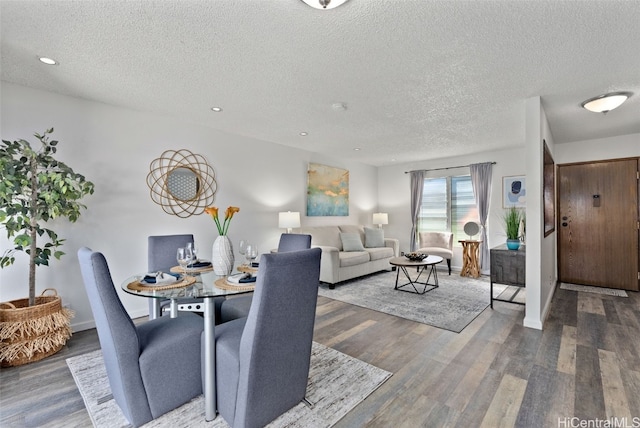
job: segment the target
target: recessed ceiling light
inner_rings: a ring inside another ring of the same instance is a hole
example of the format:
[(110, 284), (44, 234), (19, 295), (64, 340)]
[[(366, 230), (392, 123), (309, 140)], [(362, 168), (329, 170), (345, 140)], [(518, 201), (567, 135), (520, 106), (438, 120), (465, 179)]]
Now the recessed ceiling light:
[(335, 111), (346, 111), (347, 109), (347, 107), (346, 103), (342, 102), (332, 103), (332, 109)]
[(606, 113), (618, 107), (626, 101), (632, 94), (631, 92), (614, 92), (595, 97), (585, 101), (581, 104), (583, 108), (593, 112), (602, 113)]
[(356, 151), (360, 151), (362, 149), (358, 148), (355, 148), (352, 150)]
[(55, 60), (51, 58), (45, 57), (38, 57), (39, 60), (43, 63), (49, 65), (58, 65), (58, 62)]
[(331, 9), (339, 6), (349, 0), (302, 0), (303, 2), (312, 7), (318, 9)]
[(305, 131), (301, 132), (298, 134), (301, 136), (307, 136), (308, 134), (308, 132), (303, 132)]
[(221, 112), (223, 109), (220, 107), (211, 107), (211, 110), (215, 112)]

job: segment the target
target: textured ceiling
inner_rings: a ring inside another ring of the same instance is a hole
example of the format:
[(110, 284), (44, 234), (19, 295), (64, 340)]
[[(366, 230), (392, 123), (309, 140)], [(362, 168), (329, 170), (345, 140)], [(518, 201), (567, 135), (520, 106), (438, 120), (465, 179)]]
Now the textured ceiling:
[[(524, 144), (524, 100), (540, 95), (556, 144), (640, 132), (640, 1), (570, 1), (352, 0), (333, 10), (316, 10), (297, 0), (0, 1), (2, 49), (2, 80), (58, 93), (179, 118), (232, 133), (374, 165), (384, 165), (472, 153)], [(615, 89), (636, 93), (622, 107), (605, 115), (588, 112), (579, 106), (583, 100)], [(57, 59), (60, 65), (47, 67), (36, 60), (39, 54)], [(212, 105), (224, 108), (222, 113), (211, 112)], [(335, 103), (345, 103), (346, 111), (334, 108)]]

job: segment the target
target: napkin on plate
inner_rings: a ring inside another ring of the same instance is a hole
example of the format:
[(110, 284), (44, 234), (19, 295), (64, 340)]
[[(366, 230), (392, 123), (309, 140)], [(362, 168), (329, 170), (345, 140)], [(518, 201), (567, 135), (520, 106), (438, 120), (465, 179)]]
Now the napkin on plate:
[(240, 274), (235, 274), (228, 277), (227, 276), (227, 281), (232, 284), (238, 284), (255, 282), (256, 281), (256, 277), (251, 275), (252, 274), (244, 273), (238, 273)]
[(213, 264), (211, 262), (199, 261), (188, 265), (187, 268), (196, 268), (209, 267)]
[(180, 275), (176, 273), (155, 272), (153, 273), (147, 273), (141, 282), (148, 284), (154, 284), (158, 285), (169, 284), (177, 282), (180, 277)]

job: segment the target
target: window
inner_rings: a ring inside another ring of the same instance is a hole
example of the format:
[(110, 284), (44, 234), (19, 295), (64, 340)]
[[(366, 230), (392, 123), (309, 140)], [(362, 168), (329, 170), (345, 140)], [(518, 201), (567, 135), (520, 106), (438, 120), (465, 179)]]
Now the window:
[(422, 204), (418, 224), (418, 231), (450, 231), (454, 233), (454, 244), (459, 240), (468, 239), (463, 230), (464, 224), (470, 221), (478, 221), (478, 214), (472, 189), (471, 176), (457, 176), (425, 179), (424, 183)]

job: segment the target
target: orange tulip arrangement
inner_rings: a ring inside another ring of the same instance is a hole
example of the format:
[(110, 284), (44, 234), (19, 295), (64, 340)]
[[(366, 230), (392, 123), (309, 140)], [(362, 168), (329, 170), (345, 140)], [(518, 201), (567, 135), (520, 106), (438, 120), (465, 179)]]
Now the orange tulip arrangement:
[(225, 213), (225, 217), (223, 222), (221, 225), (218, 216), (218, 208), (213, 206), (207, 207), (204, 211), (208, 214), (212, 216), (216, 225), (219, 235), (223, 236), (227, 234), (230, 222), (234, 214), (240, 211), (239, 207), (230, 206), (226, 209)]

